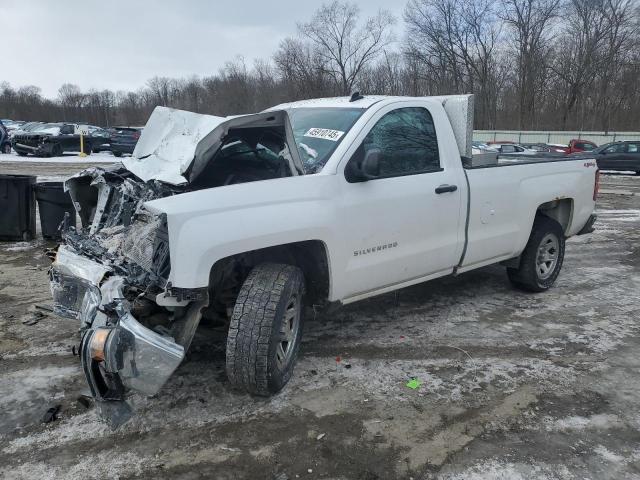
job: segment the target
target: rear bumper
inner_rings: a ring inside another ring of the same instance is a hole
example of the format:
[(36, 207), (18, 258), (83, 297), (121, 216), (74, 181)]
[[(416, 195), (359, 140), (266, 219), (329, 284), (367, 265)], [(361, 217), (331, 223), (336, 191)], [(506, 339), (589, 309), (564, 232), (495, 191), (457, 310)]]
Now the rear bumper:
[(597, 215), (595, 214), (591, 214), (587, 222), (577, 234), (578, 235), (582, 235), (591, 233), (595, 230), (594, 225), (597, 219)]
[(111, 143), (110, 146), (111, 151), (126, 154), (132, 154), (135, 148), (136, 144), (125, 144)]
[[(108, 267), (78, 254), (70, 247), (61, 245), (50, 271), (50, 284), (56, 313), (62, 316), (79, 320), (82, 333), (80, 352), (82, 367), (93, 396), (99, 403), (110, 402), (123, 402), (130, 392), (138, 392), (148, 396), (157, 393), (183, 360), (185, 353), (183, 346), (175, 342), (172, 338), (161, 335), (139, 323), (131, 313), (129, 304), (124, 295), (124, 278), (112, 274)], [(100, 410), (114, 427), (128, 419), (128, 405), (99, 405)]]

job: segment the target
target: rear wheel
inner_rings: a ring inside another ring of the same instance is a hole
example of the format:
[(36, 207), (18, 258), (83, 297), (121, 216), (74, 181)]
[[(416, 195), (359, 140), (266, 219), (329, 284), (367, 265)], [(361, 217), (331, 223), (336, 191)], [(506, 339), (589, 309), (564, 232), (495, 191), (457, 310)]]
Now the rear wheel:
[(122, 153), (118, 151), (114, 151), (112, 152), (115, 157), (121, 157), (122, 155)]
[(16, 152), (17, 152), (19, 156), (27, 156), (28, 154), (29, 153), (25, 151), (21, 151), (17, 150)]
[(84, 142), (83, 149), (84, 147), (84, 153), (87, 155), (91, 155), (92, 151), (92, 147), (91, 147), (90, 143)]
[(556, 280), (560, 272), (563, 263), (565, 248), (565, 239), (563, 230), (559, 223), (548, 217), (539, 214), (535, 220), (529, 240), (521, 256), (519, 267), (515, 268), (507, 268), (508, 277), (514, 286), (526, 291), (541, 292), (550, 288)]
[(4, 144), (2, 148), (2, 153), (6, 154), (10, 154), (11, 152), (11, 145), (7, 143), (8, 144)]
[(257, 266), (251, 271), (240, 290), (234, 308), (228, 333), (226, 353), (226, 366), (228, 378), (233, 385), (253, 394), (264, 396), (268, 396), (281, 390), (292, 376), (300, 344), (303, 320), (304, 277), (301, 270), (295, 266), (280, 264), (263, 264)]

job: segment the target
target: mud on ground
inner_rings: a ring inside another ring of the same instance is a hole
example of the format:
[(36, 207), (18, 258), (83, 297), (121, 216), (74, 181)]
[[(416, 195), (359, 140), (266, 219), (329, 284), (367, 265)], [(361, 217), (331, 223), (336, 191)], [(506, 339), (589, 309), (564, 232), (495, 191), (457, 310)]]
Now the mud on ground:
[[(94, 407), (85, 408), (75, 399), (87, 390), (77, 358), (71, 355), (78, 324), (47, 314), (31, 326), (35, 304), (50, 304), (43, 242), (0, 244), (0, 478), (79, 478), (194, 478), (477, 479), (509, 479), (640, 478), (640, 376), (638, 316), (640, 309), (640, 178), (608, 174), (604, 179), (596, 234), (570, 239), (562, 272), (555, 288), (543, 294), (525, 294), (511, 288), (502, 267), (492, 267), (419, 285), (307, 319), (300, 360), (293, 379), (282, 393), (270, 399), (259, 399), (231, 390), (224, 373), (224, 337), (210, 328), (201, 328), (190, 355), (161, 392), (153, 398), (134, 398), (138, 415), (115, 433), (98, 420)], [(53, 405), (61, 405), (59, 420), (42, 425), (43, 412)], [(416, 391), (404, 386), (413, 377), (423, 382)]]

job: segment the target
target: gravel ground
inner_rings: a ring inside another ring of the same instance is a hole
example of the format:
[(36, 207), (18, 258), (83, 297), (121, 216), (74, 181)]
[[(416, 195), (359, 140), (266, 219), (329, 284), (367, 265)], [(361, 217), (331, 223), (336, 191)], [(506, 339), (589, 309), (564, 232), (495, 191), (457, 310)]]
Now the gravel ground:
[[(503, 268), (492, 267), (404, 289), (308, 319), (300, 359), (293, 380), (280, 395), (260, 400), (231, 390), (224, 374), (224, 337), (206, 326), (201, 328), (188, 357), (161, 392), (153, 398), (134, 398), (138, 416), (115, 432), (99, 421), (93, 407), (85, 408), (76, 399), (87, 389), (77, 359), (70, 352), (78, 328), (75, 322), (47, 315), (31, 326), (22, 322), (34, 318), (34, 305), (50, 303), (44, 241), (0, 245), (0, 477), (21, 479), (78, 478), (194, 478), (475, 479), (640, 479), (640, 381), (638, 377), (640, 337), (637, 320), (640, 309), (640, 177), (605, 174), (598, 208), (600, 217), (595, 234), (568, 240), (564, 268), (554, 289), (542, 294), (525, 294), (510, 288)], [(13, 169), (63, 177), (78, 169), (78, 164), (55, 167), (23, 164)], [(61, 405), (59, 420), (42, 425), (43, 412), (53, 405)], [(404, 386), (413, 377), (423, 382), (415, 391)]]

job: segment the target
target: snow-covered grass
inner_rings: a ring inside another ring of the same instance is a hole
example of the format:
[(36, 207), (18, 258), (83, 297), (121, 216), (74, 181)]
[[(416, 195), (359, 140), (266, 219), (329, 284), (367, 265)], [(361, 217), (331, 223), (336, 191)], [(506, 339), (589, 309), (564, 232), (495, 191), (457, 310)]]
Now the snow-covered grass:
[(36, 163), (115, 163), (121, 161), (108, 152), (93, 153), (85, 157), (80, 157), (79, 154), (71, 153), (67, 153), (61, 156), (55, 157), (37, 157), (30, 155), (22, 157), (14, 152), (10, 154), (0, 154), (0, 163), (11, 163), (15, 162)]

